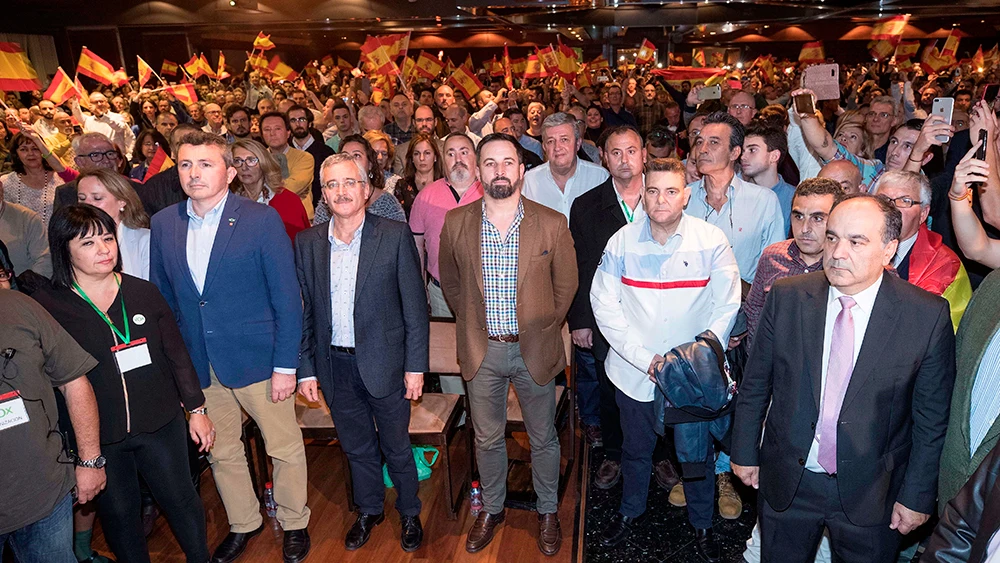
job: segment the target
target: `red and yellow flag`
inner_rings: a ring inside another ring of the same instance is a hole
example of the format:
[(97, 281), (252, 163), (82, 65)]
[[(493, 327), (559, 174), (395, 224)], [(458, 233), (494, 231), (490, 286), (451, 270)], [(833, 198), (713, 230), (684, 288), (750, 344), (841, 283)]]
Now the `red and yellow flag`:
[(273, 77), (279, 80), (284, 80), (293, 81), (298, 77), (298, 73), (288, 65), (281, 61), (279, 57), (276, 54), (272, 59), (267, 68), (271, 73)]
[(422, 50), (416, 61), (415, 72), (420, 76), (430, 80), (434, 79), (440, 74), (445, 65), (435, 56)]
[(328, 70), (334, 68), (335, 62), (332, 56), (328, 54), (321, 58), (321, 64), (327, 66)]
[(338, 56), (337, 63), (337, 67), (341, 69), (346, 71), (350, 71), (354, 69), (354, 65), (349, 62), (341, 57)]
[(594, 70), (607, 69), (611, 67), (607, 59), (602, 55), (600, 55), (589, 63), (587, 65), (589, 69)]
[(510, 68), (513, 74), (518, 74), (522, 75), (526, 72), (527, 68), (527, 59), (523, 57), (522, 58), (512, 59), (510, 62)]
[(121, 68), (113, 73), (112, 82), (115, 87), (119, 87), (123, 86), (129, 82), (129, 78), (127, 74), (123, 68)]
[(217, 79), (219, 78), (215, 70), (210, 63), (204, 53), (201, 53), (199, 57), (201, 67), (202, 67), (205, 75), (212, 79)]
[(925, 72), (930, 73), (938, 73), (951, 67), (956, 63), (956, 59), (952, 56), (947, 56), (937, 50), (936, 41), (926, 47), (922, 54), (920, 63)]
[(372, 73), (387, 75), (393, 72), (395, 65), (392, 59), (388, 54), (385, 47), (377, 36), (367, 36), (365, 42), (361, 48), (362, 59), (370, 66)]
[(413, 58), (408, 56), (403, 59), (402, 75), (404, 82), (409, 82), (413, 77), (415, 66), (415, 62)]
[(894, 53), (894, 45), (888, 40), (873, 40), (868, 43), (869, 52), (876, 60), (881, 61), (886, 59)]
[(179, 69), (179, 64), (165, 59), (161, 66), (161, 75), (165, 75), (176, 76)]
[(85, 88), (81, 84), (77, 76), (74, 80), (74, 87), (78, 94), (81, 106), (89, 110), (90, 109), (89, 94)]
[(537, 51), (537, 57), (548, 74), (555, 74), (559, 68), (558, 59), (555, 53), (555, 51), (551, 44), (549, 46)]
[(644, 38), (636, 57), (635, 63), (638, 65), (643, 65), (651, 63), (655, 57), (656, 47), (652, 42)]
[(114, 81), (114, 70), (111, 64), (83, 46), (77, 68), (77, 73), (91, 78), (105, 85), (111, 85)]
[(682, 82), (687, 81), (694, 85), (701, 83), (708, 85), (719, 83), (726, 77), (726, 71), (721, 68), (712, 68), (672, 66), (664, 69), (652, 69), (650, 73), (663, 78), (673, 86), (679, 88)]
[(513, 68), (507, 45), (505, 43), (504, 48), (503, 59), (502, 63), (504, 80), (506, 86), (508, 90), (513, 90), (514, 86), (513, 79)]
[(253, 49), (268, 50), (275, 48), (276, 46), (270, 39), (270, 35), (265, 35), (262, 30), (255, 39), (253, 43)]
[(225, 71), (225, 57), (224, 53), (220, 50), (218, 62), (217, 79), (222, 80), (227, 78), (231, 75)]
[(981, 44), (972, 58), (972, 64), (975, 70), (980, 70), (984, 69), (985, 65), (985, 59), (983, 51)]
[(476, 76), (473, 70), (463, 63), (451, 76), (448, 80), (460, 91), (461, 91), (467, 100), (472, 99), (477, 93), (483, 89), (483, 85)]
[(555, 53), (557, 60), (557, 67), (556, 71), (559, 76), (567, 80), (574, 80), (580, 69), (577, 58), (576, 52), (570, 47), (560, 42)]
[(191, 59), (187, 62), (183, 64), (184, 69), (188, 75), (194, 79), (198, 78), (204, 74), (204, 72), (201, 66), (199, 57), (196, 55), (192, 55)]
[(405, 34), (394, 34), (383, 36), (378, 36), (377, 38), (380, 44), (384, 47), (386, 55), (391, 59), (395, 60), (399, 55), (406, 56), (408, 49), (409, 37), (409, 33)]
[(184, 84), (170, 85), (165, 87), (177, 100), (186, 105), (194, 103), (198, 101), (197, 95), (193, 84), (189, 83), (182, 83)]
[(163, 147), (157, 146), (156, 151), (148, 166), (146, 173), (141, 182), (144, 183), (157, 174), (174, 166), (174, 162), (165, 151)]
[(1000, 45), (996, 45), (984, 54), (984, 61), (985, 65), (990, 66), (995, 66), (1000, 64)]
[(153, 70), (141, 57), (137, 55), (138, 75), (138, 82), (140, 88), (144, 87), (147, 82), (153, 77)]
[(473, 60), (471, 56), (471, 52), (469, 53), (468, 53), (466, 58), (463, 64), (468, 67), (468, 69), (472, 70), (474, 71), (476, 67), (475, 66), (473, 62)]
[(706, 55), (704, 49), (694, 49), (692, 53), (692, 62), (693, 66), (700, 67), (707, 67)]
[(909, 14), (890, 17), (879, 20), (873, 27), (871, 37), (875, 41), (887, 41), (894, 45), (899, 43), (901, 39), (909, 18)]
[(919, 41), (911, 41), (909, 42), (900, 42), (896, 47), (894, 55), (897, 61), (897, 65), (901, 60), (912, 58), (918, 56), (920, 45)]
[(825, 62), (826, 58), (822, 41), (818, 41), (814, 42), (809, 42), (804, 44), (800, 52), (798, 59), (799, 63), (820, 63)]
[(0, 90), (9, 91), (24, 91), (41, 90), (41, 85), (36, 72), (19, 44), (8, 42), (0, 42)]
[(944, 45), (940, 52), (941, 56), (947, 57), (956, 58), (959, 43), (961, 36), (961, 32), (956, 29), (952, 29), (945, 41)]
[(77, 92), (73, 82), (60, 66), (57, 70), (48, 88), (43, 95), (43, 99), (51, 101), (57, 106), (74, 97), (78, 97), (79, 93)]
[(456, 69), (456, 67), (450, 58), (451, 57), (446, 57), (444, 68), (444, 73), (450, 76)]
[(576, 78), (576, 86), (579, 88), (592, 87), (593, 83), (591, 75), (591, 72), (587, 69), (587, 65), (581, 65), (581, 69), (579, 73)]
[(528, 56), (523, 77), (525, 80), (537, 78), (543, 78), (548, 76), (548, 74), (543, 67), (542, 64), (537, 55), (533, 54)]
[(252, 68), (253, 68), (259, 71), (264, 71), (267, 69), (268, 63), (267, 59), (262, 53), (258, 54), (252, 52), (248, 54), (248, 60)]

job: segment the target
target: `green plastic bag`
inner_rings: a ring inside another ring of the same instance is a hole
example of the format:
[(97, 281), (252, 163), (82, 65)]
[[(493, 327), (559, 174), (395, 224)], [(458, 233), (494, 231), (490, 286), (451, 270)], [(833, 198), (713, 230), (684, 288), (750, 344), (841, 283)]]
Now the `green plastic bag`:
[[(429, 479), (432, 473), (432, 467), (439, 457), (439, 452), (437, 448), (430, 446), (410, 446), (413, 453), (417, 471), (418, 481)], [(393, 488), (393, 484), (389, 474), (387, 465), (383, 463), (383, 479), (384, 483), (387, 488)], [(429, 462), (426, 455), (429, 453), (433, 454)]]

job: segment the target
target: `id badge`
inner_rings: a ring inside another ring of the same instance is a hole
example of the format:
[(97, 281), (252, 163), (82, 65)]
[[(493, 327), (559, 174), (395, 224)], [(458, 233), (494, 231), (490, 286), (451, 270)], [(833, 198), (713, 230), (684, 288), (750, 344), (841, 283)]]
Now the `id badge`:
[(120, 373), (123, 375), (132, 370), (152, 364), (146, 338), (140, 338), (135, 340), (128, 344), (123, 344), (115, 346), (111, 348)]
[(16, 390), (0, 395), (0, 431), (27, 423), (30, 419), (27, 413), (23, 400), (20, 395), (19, 391)]

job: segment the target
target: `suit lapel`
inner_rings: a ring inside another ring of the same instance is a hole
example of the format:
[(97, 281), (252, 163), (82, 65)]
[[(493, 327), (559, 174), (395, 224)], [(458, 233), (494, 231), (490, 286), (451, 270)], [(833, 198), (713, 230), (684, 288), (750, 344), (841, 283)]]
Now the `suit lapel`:
[(230, 194), (222, 211), (209, 262), (206, 275), (203, 294), (207, 294), (213, 280), (220, 267), (224, 254), (233, 235), (240, 216), (239, 211), (239, 197), (234, 194)]
[(192, 277), (190, 268), (187, 257), (187, 248), (188, 228), (190, 219), (187, 213), (187, 202), (185, 201), (178, 206), (178, 213), (180, 221), (176, 225), (174, 235), (174, 244), (173, 248), (178, 249), (177, 261), (179, 270), (187, 274), (182, 276), (186, 281), (190, 290), (198, 296), (199, 292)]
[(472, 260), (477, 283), (481, 296), (485, 295), (484, 289), (482, 255), (482, 232), (483, 206), (481, 205), (468, 205), (469, 209), (465, 227), (469, 232), (464, 233), (464, 238), (467, 244), (467, 251)]
[(891, 342), (896, 328), (896, 320), (899, 309), (898, 303), (899, 299), (893, 286), (894, 283), (908, 283), (883, 273), (883, 279), (874, 303), (870, 316), (863, 343), (846, 392), (841, 412), (847, 407), (865, 384), (875, 373), (875, 368), (880, 359), (884, 358), (884, 342)]
[(358, 271), (355, 292), (355, 304), (356, 304), (369, 274), (377, 254), (382, 234), (375, 224), (377, 220), (372, 214), (366, 214), (365, 223), (362, 229), (361, 240), (361, 247), (359, 253)]
[(624, 212), (616, 194), (616, 190), (613, 183), (613, 179), (609, 178), (607, 184), (602, 192), (602, 196), (603, 200), (602, 204), (604, 209), (609, 210), (614, 219), (620, 227), (625, 225), (627, 222)]
[(822, 387), (822, 365), (825, 324), (829, 287), (826, 277), (822, 275), (822, 280), (805, 293), (807, 298), (803, 306), (802, 319), (802, 340), (804, 345), (810, 347), (805, 352), (805, 368), (808, 372), (812, 387), (812, 392), (817, 412), (819, 412), (821, 407), (820, 399)]
[(518, 253), (517, 282), (517, 296), (522, 295), (522, 288), (528, 267), (530, 266), (531, 257), (540, 254), (537, 250), (540, 243), (540, 233), (538, 233), (538, 223), (536, 211), (528, 205), (524, 205), (524, 214), (520, 226)]
[(317, 292), (321, 295), (324, 308), (325, 331), (325, 337), (329, 339), (332, 335), (332, 301), (330, 289), (331, 281), (330, 263), (331, 259), (331, 247), (327, 230), (313, 241), (314, 264), (316, 264), (315, 277)]

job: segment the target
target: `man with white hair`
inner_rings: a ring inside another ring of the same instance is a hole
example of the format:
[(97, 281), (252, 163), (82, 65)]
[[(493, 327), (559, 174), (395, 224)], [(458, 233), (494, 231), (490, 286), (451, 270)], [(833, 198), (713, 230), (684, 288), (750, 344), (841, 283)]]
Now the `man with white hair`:
[(381, 110), (378, 106), (371, 105), (367, 105), (360, 108), (357, 113), (358, 122), (361, 134), (363, 134), (371, 130), (381, 130), (384, 124), (385, 118)]
[(216, 103), (209, 103), (204, 106), (203, 111), (207, 123), (202, 128), (203, 131), (219, 135), (225, 136), (227, 132), (223, 111), (220, 105)]
[(972, 295), (972, 288), (966, 271), (960, 259), (955, 252), (943, 244), (941, 235), (929, 230), (926, 224), (931, 202), (931, 188), (929, 180), (922, 174), (898, 170), (892, 170), (884, 173), (875, 186), (875, 193), (889, 198), (902, 215), (902, 227), (899, 238), (899, 245), (891, 264), (901, 278), (932, 293), (944, 297), (949, 303), (953, 325), (956, 329)]
[(107, 97), (99, 92), (92, 92), (89, 97), (91, 114), (83, 114), (80, 109), (79, 101), (75, 99), (70, 101), (73, 115), (82, 126), (84, 133), (99, 133), (110, 139), (112, 143), (118, 147), (126, 159), (130, 158), (135, 142), (135, 136), (121, 114), (111, 111)]

